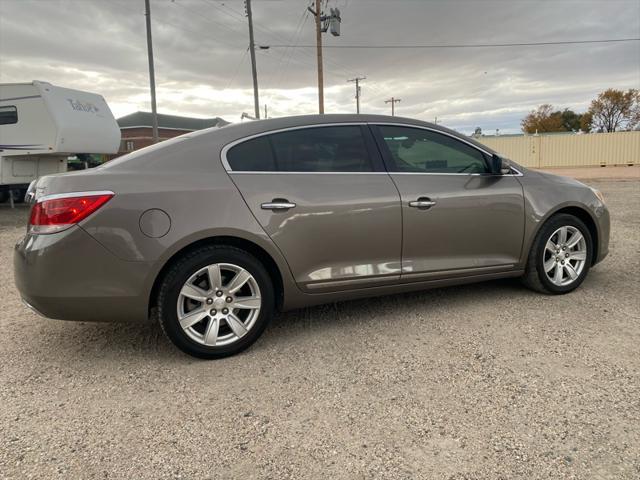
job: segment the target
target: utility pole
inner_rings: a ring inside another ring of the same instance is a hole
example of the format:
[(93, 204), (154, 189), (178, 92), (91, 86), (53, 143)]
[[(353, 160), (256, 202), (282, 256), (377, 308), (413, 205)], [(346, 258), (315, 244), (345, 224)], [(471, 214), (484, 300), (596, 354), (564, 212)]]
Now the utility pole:
[(323, 15), (321, 8), (322, 0), (315, 0), (315, 10), (309, 5), (308, 10), (315, 16), (317, 57), (318, 81), (318, 91), (319, 113), (324, 115), (324, 96), (323, 73), (322, 32), (330, 31), (333, 36), (340, 36), (340, 28), (341, 20), (339, 8), (330, 8), (330, 15)]
[(317, 54), (318, 91), (319, 113), (324, 115), (324, 97), (323, 74), (322, 42), (321, 21), (321, 6), (322, 0), (316, 0), (315, 5), (315, 20), (316, 32)]
[(155, 80), (154, 63), (152, 43), (151, 23), (150, 14), (150, 0), (145, 0), (146, 33), (147, 37), (148, 62), (149, 68), (149, 75), (151, 99), (152, 119), (152, 126), (153, 144), (158, 143), (159, 139), (158, 130), (157, 107), (156, 102), (156, 91)]
[(399, 103), (401, 100), (402, 99), (397, 99), (393, 97), (389, 98), (391, 99), (385, 101), (385, 103), (391, 103), (392, 115), (393, 116), (395, 116), (395, 103)]
[(356, 94), (355, 98), (356, 98), (357, 115), (358, 114), (360, 113), (360, 97), (361, 89), (359, 85), (359, 81), (364, 80), (367, 78), (365, 77), (357, 77), (353, 79), (349, 79), (348, 82), (355, 82)]
[(267, 119), (268, 117), (268, 107), (266, 103), (264, 106), (264, 118)]
[(260, 110), (258, 88), (257, 71), (255, 53), (255, 48), (253, 26), (251, 4), (251, 0), (245, 0), (246, 14), (248, 18), (249, 34), (249, 46), (252, 72), (254, 96), (254, 102), (255, 118), (260, 120)]

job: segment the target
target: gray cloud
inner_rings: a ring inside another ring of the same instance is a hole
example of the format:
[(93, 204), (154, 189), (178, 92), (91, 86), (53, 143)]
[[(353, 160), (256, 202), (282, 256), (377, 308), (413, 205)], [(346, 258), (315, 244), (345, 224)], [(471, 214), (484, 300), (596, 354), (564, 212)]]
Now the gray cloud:
[[(362, 85), (362, 111), (374, 113), (389, 113), (383, 101), (391, 95), (402, 98), (397, 113), (442, 123), (467, 132), (479, 126), (486, 130), (518, 131), (521, 117), (541, 103), (552, 103), (559, 108), (585, 109), (592, 98), (605, 88), (640, 88), (640, 42), (620, 44), (481, 49), (379, 50), (325, 49), (326, 111), (347, 112), (355, 110), (354, 86), (345, 80), (356, 75), (368, 76)], [(0, 0), (0, 82), (40, 79), (73, 88), (87, 89), (104, 94), (116, 115), (149, 108), (143, 0)], [(493, 43), (640, 37), (640, 1), (511, 1), (329, 0), (329, 5), (342, 8), (342, 37), (323, 36), (325, 45)], [(243, 2), (239, 0), (151, 0), (159, 109), (163, 112), (203, 116), (219, 115), (236, 122), (243, 111), (252, 112), (252, 93)], [(268, 104), (271, 115), (313, 113), (317, 110), (315, 52), (313, 48), (273, 48), (257, 51), (261, 101)], [(257, 43), (264, 45), (291, 44), (314, 45), (315, 36), (307, 0), (252, 0)]]

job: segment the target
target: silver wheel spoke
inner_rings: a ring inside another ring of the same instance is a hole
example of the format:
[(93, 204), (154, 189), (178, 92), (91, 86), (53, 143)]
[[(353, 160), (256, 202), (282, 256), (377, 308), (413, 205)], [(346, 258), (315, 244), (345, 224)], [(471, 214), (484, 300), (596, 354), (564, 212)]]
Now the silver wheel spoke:
[(206, 301), (207, 293), (201, 289), (190, 284), (185, 284), (182, 288), (180, 292), (181, 295), (188, 298), (204, 303)]
[(549, 239), (546, 244), (546, 250), (547, 250), (555, 254), (557, 247), (558, 246)]
[(229, 314), (226, 318), (227, 323), (231, 329), (237, 337), (241, 337), (247, 333), (246, 327), (242, 321), (234, 314)]
[(572, 234), (570, 241), (566, 244), (568, 249), (572, 248), (578, 244), (583, 237), (581, 233), (577, 231)]
[(233, 308), (244, 309), (257, 309), (261, 307), (261, 297), (237, 297), (233, 304)]
[(206, 317), (207, 317), (208, 313), (205, 309), (201, 307), (194, 310), (190, 312), (179, 320), (180, 325), (183, 329), (187, 329), (200, 321)]
[(571, 257), (569, 257), (573, 260), (577, 260), (582, 261), (586, 260), (586, 251), (582, 250), (579, 251), (571, 252)]
[(207, 267), (210, 289), (214, 290), (218, 289), (222, 287), (222, 279), (220, 270), (220, 266), (218, 264), (214, 264)]
[(567, 262), (566, 264), (565, 262), (564, 268), (571, 279), (571, 280), (575, 280), (578, 276), (577, 272), (571, 264)]
[(236, 274), (230, 282), (226, 287), (229, 293), (233, 294), (241, 288), (252, 277), (246, 270), (242, 270), (236, 273)]
[(561, 227), (559, 230), (558, 238), (558, 242), (556, 242), (560, 245), (565, 244), (567, 240), (567, 227)]
[(560, 285), (562, 281), (563, 275), (563, 269), (561, 265), (560, 264), (556, 264), (556, 268), (555, 273), (553, 279), (554, 283)]
[(217, 340), (219, 328), (219, 319), (215, 318), (211, 318), (208, 323), (206, 331), (204, 335), (204, 343), (211, 346), (215, 346)]
[(552, 257), (544, 263), (544, 268), (547, 273), (551, 271), (554, 267), (556, 264), (555, 257)]

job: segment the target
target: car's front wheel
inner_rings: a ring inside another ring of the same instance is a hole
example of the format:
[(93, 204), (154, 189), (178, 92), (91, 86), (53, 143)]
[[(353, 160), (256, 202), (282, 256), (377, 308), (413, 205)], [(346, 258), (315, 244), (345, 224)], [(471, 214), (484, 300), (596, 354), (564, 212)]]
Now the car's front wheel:
[(273, 314), (274, 306), (274, 291), (269, 275), (261, 263), (252, 255), (234, 247), (213, 245), (200, 248), (180, 258), (169, 270), (162, 280), (157, 299), (157, 306), (159, 321), (168, 338), (180, 349), (193, 356), (210, 359), (232, 355), (246, 349), (261, 335)]
[(570, 292), (577, 288), (584, 280), (589, 270), (591, 262), (593, 245), (591, 235), (585, 224), (577, 217), (567, 214), (559, 214), (552, 217), (542, 226), (535, 239), (530, 252), (525, 274), (523, 278), (525, 285), (539, 292), (553, 294), (562, 294)]

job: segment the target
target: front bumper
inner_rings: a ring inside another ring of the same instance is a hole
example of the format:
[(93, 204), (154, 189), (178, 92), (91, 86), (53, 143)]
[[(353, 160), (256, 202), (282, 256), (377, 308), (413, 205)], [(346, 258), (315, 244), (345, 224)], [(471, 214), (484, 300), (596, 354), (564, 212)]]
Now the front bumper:
[(608, 208), (603, 204), (595, 209), (595, 215), (597, 219), (598, 227), (598, 248), (593, 265), (594, 265), (600, 262), (608, 255), (609, 251), (610, 227), (610, 216)]
[(14, 247), (14, 273), (16, 285), (24, 302), (31, 308), (42, 315), (50, 318), (79, 321), (145, 321), (148, 317), (149, 292), (145, 286), (149, 268), (147, 262), (129, 262), (118, 259), (79, 226), (75, 226), (62, 232), (45, 235), (27, 235)]

